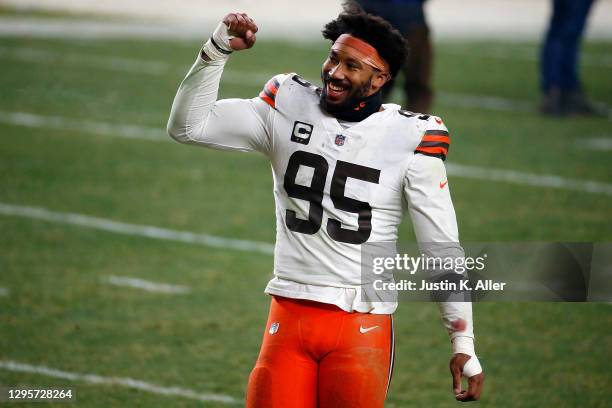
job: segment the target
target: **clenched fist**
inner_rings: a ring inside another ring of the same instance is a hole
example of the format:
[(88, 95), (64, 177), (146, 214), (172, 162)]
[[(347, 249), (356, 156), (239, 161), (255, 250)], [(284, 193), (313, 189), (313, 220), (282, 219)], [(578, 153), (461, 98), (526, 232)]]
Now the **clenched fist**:
[(222, 21), (227, 26), (229, 34), (233, 37), (229, 42), (232, 49), (236, 51), (250, 48), (255, 44), (256, 38), (255, 33), (259, 30), (253, 19), (244, 13), (231, 13), (226, 15)]

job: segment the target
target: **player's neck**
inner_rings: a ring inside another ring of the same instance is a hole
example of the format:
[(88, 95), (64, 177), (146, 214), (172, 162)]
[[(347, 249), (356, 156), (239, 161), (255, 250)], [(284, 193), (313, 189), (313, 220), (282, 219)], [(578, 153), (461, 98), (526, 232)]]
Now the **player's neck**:
[(331, 112), (332, 115), (338, 119), (349, 122), (358, 122), (364, 120), (372, 114), (382, 110), (382, 96), (380, 91), (367, 97), (359, 99), (355, 103), (343, 110), (336, 112)]

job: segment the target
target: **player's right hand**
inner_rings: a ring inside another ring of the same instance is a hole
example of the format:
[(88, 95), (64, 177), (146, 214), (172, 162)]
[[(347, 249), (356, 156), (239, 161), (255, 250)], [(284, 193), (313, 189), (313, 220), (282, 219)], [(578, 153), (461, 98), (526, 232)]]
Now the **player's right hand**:
[(228, 31), (232, 37), (229, 42), (232, 49), (237, 51), (251, 48), (255, 43), (256, 39), (255, 33), (259, 30), (253, 19), (244, 13), (231, 13), (226, 15), (222, 21), (228, 27)]
[[(484, 380), (484, 375), (480, 368), (480, 373), (472, 375), (469, 373), (464, 372), (465, 365), (472, 357), (466, 354), (456, 352), (450, 362), (450, 369), (453, 379), (453, 391), (457, 401), (466, 402), (479, 400), (482, 392)], [(468, 390), (462, 390), (462, 376), (468, 376)]]

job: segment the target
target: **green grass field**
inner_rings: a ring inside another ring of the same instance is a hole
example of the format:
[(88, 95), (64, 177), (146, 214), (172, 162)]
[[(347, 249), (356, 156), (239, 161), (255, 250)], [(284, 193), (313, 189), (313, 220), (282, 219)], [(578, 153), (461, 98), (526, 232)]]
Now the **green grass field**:
[[(247, 376), (256, 358), (266, 318), (269, 299), (262, 293), (272, 269), (272, 256), (125, 235), (22, 217), (0, 215), (0, 287), (8, 291), (0, 299), (0, 362), (11, 361), (70, 372), (127, 378), (243, 399)], [(119, 221), (273, 243), (275, 222), (269, 163), (257, 154), (222, 153), (178, 144), (101, 135), (87, 129), (16, 125), (3, 120), (0, 124), (0, 203), (84, 214)], [(607, 183), (612, 182), (612, 152), (581, 149), (581, 139), (612, 136), (610, 119), (551, 119), (537, 115), (537, 62), (524, 56), (536, 54), (536, 44), (454, 42), (437, 44), (435, 82), (440, 95), (433, 113), (443, 117), (454, 138), (448, 162)], [(197, 52), (198, 42), (8, 39), (0, 38), (0, 112), (20, 112), (73, 119), (164, 128), (176, 88)], [(483, 303), (474, 306), (478, 353), (488, 378), (480, 407), (608, 407), (612, 398), (612, 309), (609, 304)], [(521, 185), (451, 176), (450, 181), (463, 241), (612, 241), (612, 196), (605, 194)], [(455, 407), (447, 365), (451, 350), (434, 304), (401, 304), (397, 314), (397, 359), (388, 407)], [(230, 79), (222, 84), (220, 97), (251, 97), (257, 95), (267, 76), (282, 72), (297, 72), (310, 79), (317, 79), (327, 44), (259, 43), (250, 51), (234, 55), (226, 70)], [(93, 384), (0, 368), (0, 385), (71, 386), (77, 389), (77, 407), (220, 407), (228, 404), (153, 394), (116, 385)], [(612, 42), (586, 43), (585, 54), (595, 61), (582, 67), (586, 87), (595, 100), (612, 105), (610, 65), (596, 63), (612, 53)], [(112, 274), (187, 286), (192, 290), (184, 295), (158, 294), (105, 284), (103, 280)], [(534, 112), (460, 106), (444, 99), (447, 94), (498, 97), (532, 104)], [(402, 227), (401, 239), (413, 240), (408, 219)], [(135, 64), (118, 63), (116, 58), (136, 60)], [(115, 67), (99, 63), (115, 58)], [(138, 67), (158, 67), (138, 74)]]

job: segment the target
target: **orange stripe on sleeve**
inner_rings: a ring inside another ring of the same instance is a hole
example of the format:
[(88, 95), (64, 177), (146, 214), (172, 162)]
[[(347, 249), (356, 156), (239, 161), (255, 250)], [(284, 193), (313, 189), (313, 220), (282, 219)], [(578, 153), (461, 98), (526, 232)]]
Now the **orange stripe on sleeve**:
[(259, 95), (259, 97), (272, 107), (276, 109), (275, 105), (276, 105), (275, 101), (276, 97), (280, 84), (278, 80), (274, 77), (265, 84), (263, 89)]
[(445, 156), (447, 155), (448, 151), (449, 150), (443, 147), (427, 147), (417, 146), (416, 151), (425, 153), (436, 154), (441, 154)]
[(425, 134), (421, 141), (437, 142), (441, 142), (446, 143), (450, 145), (450, 137), (446, 136), (438, 135), (429, 135)]
[(259, 94), (259, 97), (263, 100), (273, 108), (275, 108), (275, 100), (271, 98), (263, 91)]
[(278, 90), (278, 89), (272, 81), (269, 81), (265, 88), (275, 96)]

